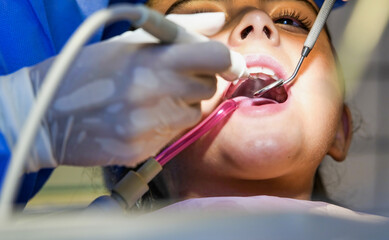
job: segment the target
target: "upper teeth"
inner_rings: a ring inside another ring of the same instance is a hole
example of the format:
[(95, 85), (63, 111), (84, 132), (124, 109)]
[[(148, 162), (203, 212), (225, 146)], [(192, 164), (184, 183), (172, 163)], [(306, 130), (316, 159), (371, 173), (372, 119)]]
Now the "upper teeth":
[(262, 73), (273, 77), (274, 75), (275, 77), (275, 73), (272, 69), (264, 67), (252, 67), (248, 69), (248, 72), (251, 74)]
[[(251, 67), (249, 68), (248, 69), (248, 73), (251, 74), (258, 74), (260, 73), (265, 74), (271, 77), (275, 80), (279, 80), (275, 73), (272, 69), (264, 67)], [(238, 83), (239, 79), (237, 81), (236, 79), (233, 83), (235, 86)]]

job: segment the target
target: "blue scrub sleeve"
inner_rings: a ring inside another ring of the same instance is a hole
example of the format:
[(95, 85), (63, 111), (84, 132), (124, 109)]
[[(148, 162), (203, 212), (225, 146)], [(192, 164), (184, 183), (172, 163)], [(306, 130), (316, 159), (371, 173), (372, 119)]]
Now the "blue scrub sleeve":
[[(34, 65), (42, 61), (59, 53), (66, 41), (75, 30), (88, 16), (110, 4), (122, 2), (137, 3), (144, 3), (148, 0), (126, 0), (122, 1), (112, 0), (110, 3), (109, 0), (68, 0), (64, 1), (52, 0), (13, 0), (4, 2), (0, 1), (0, 76), (10, 74), (24, 67)], [(24, 174), (20, 190), (15, 203), (24, 205), (38, 192), (50, 176), (53, 170), (51, 169), (43, 169), (36, 173)], [(1, 184), (9, 163), (10, 152), (3, 137), (4, 142), (0, 142), (0, 184)], [(91, 39), (90, 43), (97, 42), (102, 38), (102, 29)], [(119, 30), (111, 29), (118, 34), (123, 32), (129, 28)]]
[(5, 174), (8, 168), (10, 157), (11, 155), (10, 150), (3, 134), (0, 131), (0, 191), (2, 188), (5, 176)]
[[(14, 202), (19, 206), (24, 207), (28, 201), (30, 199), (39, 191), (50, 176), (53, 169), (44, 169), (36, 173), (24, 174), (21, 183), (20, 190)], [(5, 178), (6, 172), (8, 168), (11, 156), (10, 150), (3, 134), (0, 131), (0, 192), (2, 189)]]

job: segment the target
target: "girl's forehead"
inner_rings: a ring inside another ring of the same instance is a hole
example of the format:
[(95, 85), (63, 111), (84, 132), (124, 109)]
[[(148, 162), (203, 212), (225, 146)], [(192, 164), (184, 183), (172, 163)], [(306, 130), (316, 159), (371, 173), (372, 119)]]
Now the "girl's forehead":
[(167, 14), (172, 12), (177, 9), (182, 8), (188, 7), (194, 4), (199, 6), (203, 5), (205, 8), (209, 4), (221, 5), (227, 8), (246, 7), (257, 7), (272, 6), (276, 6), (281, 3), (284, 6), (289, 4), (292, 6), (296, 4), (304, 5), (306, 6), (316, 13), (318, 13), (318, 8), (314, 0), (161, 0), (150, 0), (149, 5)]

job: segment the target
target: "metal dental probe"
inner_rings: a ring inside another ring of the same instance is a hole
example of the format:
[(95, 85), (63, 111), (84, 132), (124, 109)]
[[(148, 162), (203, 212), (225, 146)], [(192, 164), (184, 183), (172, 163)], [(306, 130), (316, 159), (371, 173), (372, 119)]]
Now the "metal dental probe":
[(302, 50), (300, 59), (292, 75), (286, 80), (281, 79), (274, 82), (270, 84), (255, 92), (254, 95), (255, 97), (259, 97), (268, 91), (274, 88), (290, 83), (296, 76), (302, 64), (305, 57), (307, 57), (310, 52), (314, 46), (325, 23), (336, 0), (325, 0), (313, 25), (307, 37)]

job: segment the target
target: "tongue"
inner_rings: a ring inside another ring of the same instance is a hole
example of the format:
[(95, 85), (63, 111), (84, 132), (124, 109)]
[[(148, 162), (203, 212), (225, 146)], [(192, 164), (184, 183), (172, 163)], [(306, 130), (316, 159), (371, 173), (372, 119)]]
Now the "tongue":
[(252, 98), (254, 94), (257, 90), (261, 89), (267, 85), (266, 81), (257, 78), (253, 79), (250, 78), (239, 85), (239, 86), (234, 92), (232, 96), (232, 98), (240, 96), (245, 96), (251, 98)]

